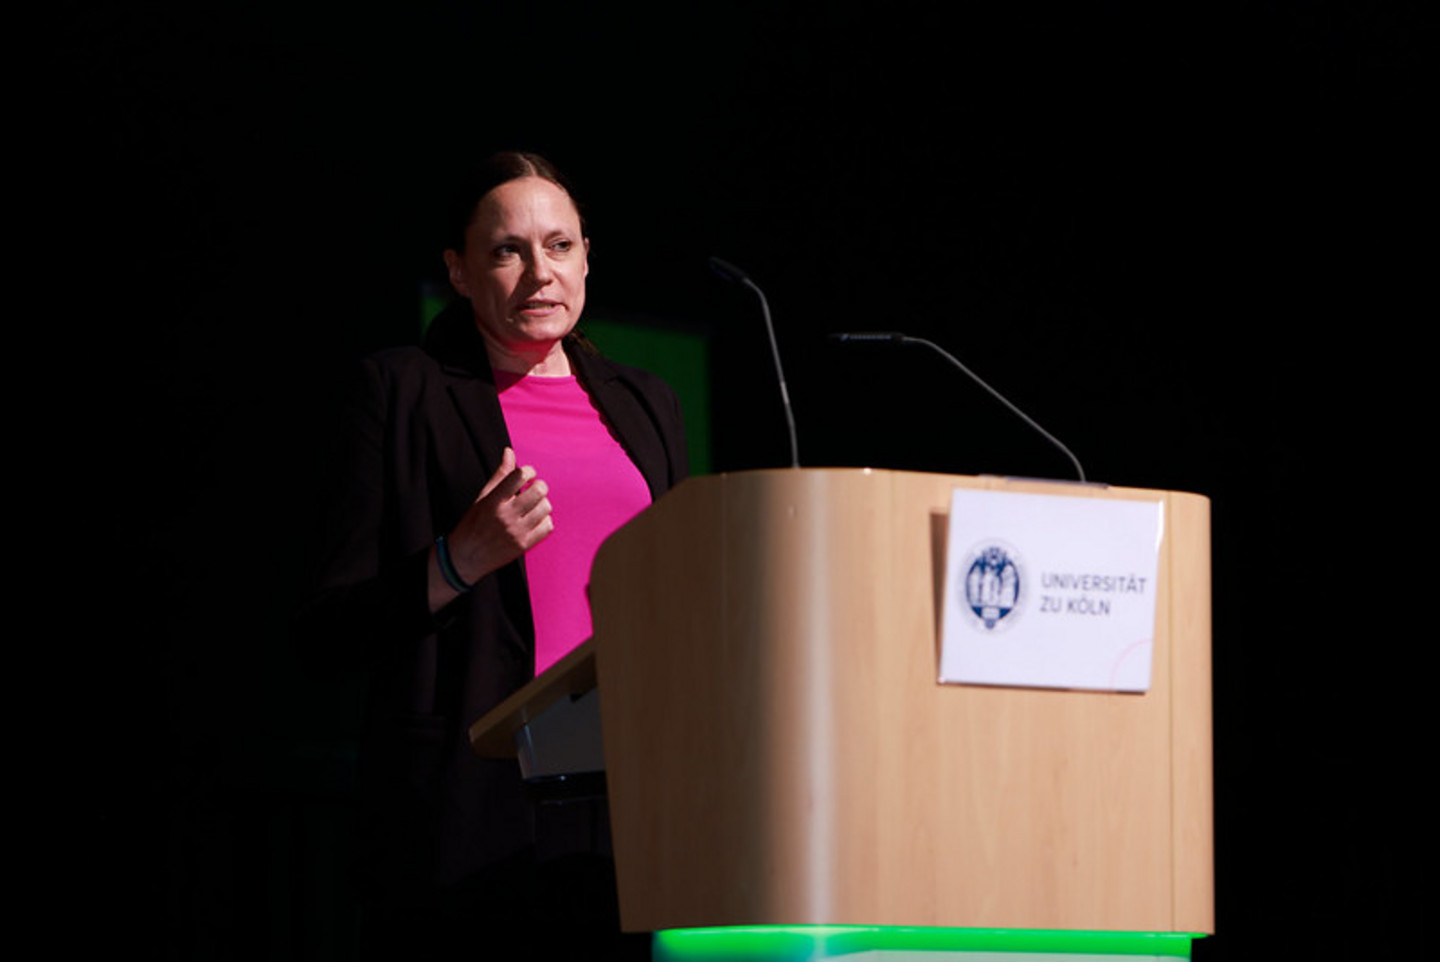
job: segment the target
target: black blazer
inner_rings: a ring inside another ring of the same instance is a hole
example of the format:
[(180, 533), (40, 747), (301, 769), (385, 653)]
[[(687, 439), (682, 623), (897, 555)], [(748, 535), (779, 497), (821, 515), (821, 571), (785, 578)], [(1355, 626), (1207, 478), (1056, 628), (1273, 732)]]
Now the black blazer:
[[(362, 851), (368, 853), (374, 881), (411, 890), (454, 882), (530, 843), (530, 819), (515, 763), (478, 760), (468, 745), (467, 726), (534, 676), (534, 640), (523, 558), (481, 580), (472, 591), (433, 616), (429, 610), (426, 563), (435, 537), (451, 531), (496, 468), (509, 439), (486, 353), (466, 301), (459, 301), (435, 320), (425, 347), (383, 351), (362, 363), (329, 522), (329, 548), (318, 590), (300, 616), (301, 640), (311, 666), (325, 672), (363, 664), (372, 672), (360, 772)], [(609, 362), (578, 343), (566, 341), (571, 366), (657, 497), (686, 476), (687, 464), (679, 407), (673, 391), (653, 374)]]

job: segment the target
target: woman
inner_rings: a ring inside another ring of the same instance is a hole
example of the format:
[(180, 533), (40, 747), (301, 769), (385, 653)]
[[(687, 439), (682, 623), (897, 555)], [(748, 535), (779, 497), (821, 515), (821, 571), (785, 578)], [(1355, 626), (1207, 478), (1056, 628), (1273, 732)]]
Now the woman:
[(483, 164), (458, 215), (443, 257), (460, 300), (435, 319), (424, 347), (386, 351), (365, 361), (332, 529), (335, 539), (321, 587), (302, 620), (311, 658), (331, 667), (364, 653), (373, 671), (361, 768), (362, 845), (368, 852), (372, 905), (382, 905), (396, 926), (443, 926), (446, 913), (474, 922), (475, 899), (497, 918), (526, 912), (523, 876), (531, 871), (535, 829), (514, 763), (478, 760), (468, 746), (467, 726), (590, 634), (584, 586), (598, 542), (686, 475), (686, 460), (678, 403), (659, 378), (600, 358), (573, 330), (584, 306), (589, 244), (578, 209), (553, 166), (534, 154), (503, 153)]

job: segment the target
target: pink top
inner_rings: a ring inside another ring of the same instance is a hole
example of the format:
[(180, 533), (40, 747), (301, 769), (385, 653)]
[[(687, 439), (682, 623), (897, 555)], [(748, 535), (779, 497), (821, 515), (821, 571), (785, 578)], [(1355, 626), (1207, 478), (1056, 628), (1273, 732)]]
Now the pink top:
[(542, 672), (590, 636), (592, 629), (587, 590), (593, 560), (601, 542), (652, 502), (647, 483), (574, 376), (557, 377), (524, 376), (496, 370), (496, 387), (518, 465), (532, 465), (548, 486), (555, 530), (524, 556), (536, 637), (536, 674)]

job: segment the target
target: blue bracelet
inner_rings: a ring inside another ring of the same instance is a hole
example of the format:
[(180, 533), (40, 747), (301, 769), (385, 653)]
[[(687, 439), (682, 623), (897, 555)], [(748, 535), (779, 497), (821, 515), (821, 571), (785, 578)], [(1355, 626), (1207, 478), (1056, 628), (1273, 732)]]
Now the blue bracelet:
[(461, 594), (469, 593), (474, 585), (467, 585), (460, 576), (454, 565), (444, 534), (442, 534), (435, 540), (437, 562), (443, 578), (452, 589)]

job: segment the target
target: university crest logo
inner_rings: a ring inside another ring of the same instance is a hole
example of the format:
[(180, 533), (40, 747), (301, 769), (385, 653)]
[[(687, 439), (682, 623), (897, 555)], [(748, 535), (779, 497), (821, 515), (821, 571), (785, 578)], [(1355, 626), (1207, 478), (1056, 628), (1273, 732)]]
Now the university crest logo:
[(1023, 597), (1023, 585), (1021, 567), (1013, 551), (995, 543), (982, 547), (973, 554), (963, 582), (966, 605), (988, 632), (1003, 625), (1006, 619), (1018, 613)]

